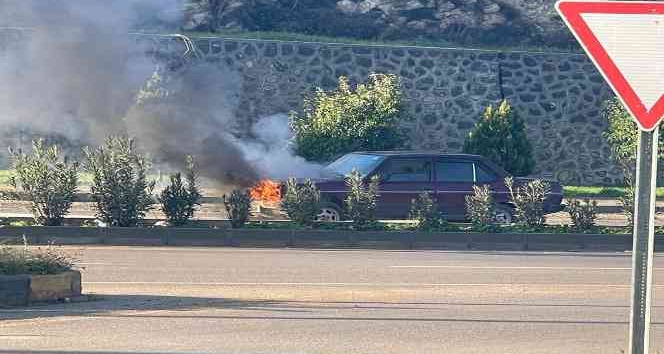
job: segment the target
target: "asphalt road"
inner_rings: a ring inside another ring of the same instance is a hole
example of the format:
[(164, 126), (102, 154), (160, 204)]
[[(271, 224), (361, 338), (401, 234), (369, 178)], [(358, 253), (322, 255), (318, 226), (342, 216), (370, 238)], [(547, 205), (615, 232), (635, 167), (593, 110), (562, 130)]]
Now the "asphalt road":
[[(621, 253), (449, 252), (437, 251), (294, 250), (278, 249), (87, 247), (70, 249), (83, 261), (84, 292), (96, 294), (96, 301), (0, 310), (0, 353), (79, 353), (91, 351), (130, 353), (172, 352), (177, 353), (377, 353), (620, 353), (627, 345), (627, 326), (629, 306), (630, 255)], [(664, 285), (655, 287), (653, 349), (664, 352), (664, 297), (660, 296)], [(656, 270), (655, 280), (664, 279), (663, 267)], [(664, 259), (656, 256), (656, 267)]]

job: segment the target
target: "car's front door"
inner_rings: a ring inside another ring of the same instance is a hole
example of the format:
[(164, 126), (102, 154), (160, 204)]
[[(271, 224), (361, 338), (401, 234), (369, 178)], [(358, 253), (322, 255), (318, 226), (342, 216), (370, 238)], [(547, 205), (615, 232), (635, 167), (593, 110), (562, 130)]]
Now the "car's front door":
[(409, 157), (407, 158), (391, 158), (384, 162), (377, 173), (380, 175), (380, 194), (377, 205), (377, 213), (380, 218), (404, 218), (408, 216), (411, 206), (411, 201), (421, 193), (426, 191), (431, 193), (435, 193), (434, 186), (432, 180), (432, 159), (429, 157)]
[(473, 186), (476, 179), (476, 174), (474, 162), (469, 160), (440, 158), (435, 163), (436, 186), (439, 209), (446, 218), (453, 220), (461, 220), (465, 219), (465, 196), (469, 195), (473, 193)]

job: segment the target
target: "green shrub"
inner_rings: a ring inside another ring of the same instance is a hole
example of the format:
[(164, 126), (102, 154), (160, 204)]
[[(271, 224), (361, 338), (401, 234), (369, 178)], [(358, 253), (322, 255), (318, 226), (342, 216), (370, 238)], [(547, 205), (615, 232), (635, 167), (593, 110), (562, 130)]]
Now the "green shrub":
[(431, 196), (429, 192), (423, 192), (411, 201), (411, 208), (409, 216), (411, 220), (416, 220), (417, 224), (416, 228), (420, 231), (437, 231), (447, 227), (447, 222), (442, 217), (438, 209), (438, 206), (436, 202)]
[[(603, 134), (609, 146), (612, 158), (619, 166), (623, 171), (626, 177), (633, 181), (633, 175), (635, 171), (635, 167), (637, 151), (639, 140), (639, 130), (631, 115), (618, 99), (616, 98), (605, 102), (602, 113), (608, 123), (608, 128)], [(659, 154), (664, 153), (664, 135), (660, 135), (658, 145)]]
[(345, 201), (346, 215), (353, 221), (353, 225), (356, 230), (362, 230), (370, 228), (376, 223), (375, 213), (379, 184), (379, 177), (374, 175), (366, 186), (361, 175), (357, 170), (353, 170), (345, 180), (349, 190)]
[[(618, 99), (615, 98), (606, 102), (602, 113), (608, 122), (608, 128), (603, 134), (609, 145), (612, 158), (622, 170), (624, 177), (625, 187), (625, 192), (619, 199), (623, 208), (623, 212), (628, 219), (630, 225), (634, 224), (633, 223), (635, 189), (635, 178), (636, 158), (639, 139), (639, 130), (631, 115)], [(658, 154), (661, 155), (664, 151), (664, 135), (660, 135), (658, 143)]]
[(57, 146), (46, 146), (42, 140), (33, 141), (32, 154), (26, 154), (20, 151), (12, 151), (13, 165), (16, 174), (9, 179), (17, 193), (23, 194), (31, 203), (32, 212), (37, 223), (46, 226), (57, 226), (62, 225), (65, 216), (70, 210), (77, 190), (78, 172), (78, 164), (65, 161), (60, 158)]
[(489, 185), (484, 185), (482, 186), (473, 186), (473, 195), (466, 196), (465, 199), (466, 209), (467, 215), (473, 226), (473, 229), (477, 231), (489, 231), (493, 229), (494, 225), (494, 201), (491, 193), (491, 189)]
[(537, 179), (529, 182), (522, 186), (515, 186), (512, 177), (506, 177), (505, 182), (509, 192), (511, 202), (515, 208), (515, 216), (518, 223), (530, 227), (538, 227), (543, 225), (545, 221), (544, 203), (550, 193), (550, 186), (547, 182)]
[(200, 199), (202, 196), (199, 190), (197, 170), (192, 156), (187, 157), (185, 174), (186, 184), (182, 182), (182, 177), (180, 172), (174, 174), (170, 176), (170, 184), (163, 190), (158, 199), (161, 204), (161, 208), (171, 226), (182, 226), (188, 223), (190, 219), (194, 216), (196, 206), (200, 205)]
[(597, 202), (585, 199), (583, 204), (578, 200), (568, 200), (566, 210), (569, 214), (572, 221), (572, 226), (575, 230), (582, 231), (586, 231), (590, 230), (595, 226), (595, 222), (597, 215)]
[(66, 253), (57, 248), (52, 244), (45, 248), (28, 248), (27, 244), (23, 247), (4, 247), (0, 248), (0, 275), (8, 275), (31, 274), (39, 275), (56, 274), (68, 271), (74, 267), (76, 260)]
[(528, 138), (524, 121), (514, 111), (505, 99), (498, 107), (488, 106), (481, 119), (469, 133), (464, 141), (463, 153), (475, 154), (483, 156), (503, 167), (509, 173), (518, 176), (531, 174), (535, 166), (532, 150), (532, 146)]
[(97, 217), (110, 226), (130, 227), (135, 225), (145, 217), (146, 212), (151, 209), (154, 202), (151, 195), (155, 182), (147, 180), (146, 171), (150, 165), (147, 157), (137, 151), (134, 139), (122, 137), (109, 137), (104, 145), (93, 149), (85, 148), (84, 152), (86, 157), (85, 168), (93, 177), (91, 188), (91, 194), (97, 210)]
[(316, 220), (320, 204), (320, 194), (315, 184), (308, 178), (302, 185), (298, 185), (296, 179), (292, 178), (287, 181), (286, 190), (281, 203), (282, 207), (292, 221), (299, 225), (312, 225)]
[(624, 194), (619, 197), (619, 201), (621, 205), (623, 213), (626, 217), (628, 221), (628, 225), (632, 226), (634, 222), (634, 206), (636, 194), (635, 186), (632, 184), (628, 184), (625, 188)]
[(297, 154), (313, 161), (328, 161), (348, 152), (360, 150), (388, 150), (397, 148), (403, 145), (404, 139), (397, 125), (402, 104), (398, 81), (396, 75), (380, 74), (370, 74), (368, 83), (360, 84), (353, 90), (350, 86), (347, 78), (340, 76), (337, 90), (328, 93), (318, 88), (313, 96), (305, 99), (301, 114), (291, 114), (291, 125), (295, 133), (295, 145)]
[(249, 191), (237, 189), (232, 191), (230, 195), (228, 196), (224, 194), (223, 199), (226, 210), (232, 226), (234, 228), (241, 228), (248, 220), (250, 215), (251, 199)]

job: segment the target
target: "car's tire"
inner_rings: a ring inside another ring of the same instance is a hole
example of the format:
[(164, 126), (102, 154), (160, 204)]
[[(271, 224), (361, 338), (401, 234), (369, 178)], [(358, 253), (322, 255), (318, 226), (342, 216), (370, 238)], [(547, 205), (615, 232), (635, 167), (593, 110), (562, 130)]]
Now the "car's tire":
[(321, 204), (319, 211), (317, 215), (317, 221), (328, 222), (334, 222), (343, 220), (343, 214), (341, 208), (337, 204), (329, 202)]
[(513, 208), (507, 205), (499, 204), (494, 209), (494, 214), (493, 218), (495, 224), (502, 225), (508, 225), (513, 223), (514, 216), (514, 212)]

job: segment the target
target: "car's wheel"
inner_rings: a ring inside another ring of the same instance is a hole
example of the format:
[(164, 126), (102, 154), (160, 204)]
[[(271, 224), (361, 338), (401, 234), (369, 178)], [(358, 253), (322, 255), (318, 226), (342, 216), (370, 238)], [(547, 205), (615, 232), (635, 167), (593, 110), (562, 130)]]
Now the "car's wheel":
[(342, 216), (341, 209), (337, 205), (333, 203), (324, 203), (320, 208), (317, 217), (317, 221), (329, 222), (342, 221)]
[(497, 205), (494, 210), (494, 222), (499, 225), (507, 225), (513, 223), (513, 209), (508, 206), (504, 205)]

